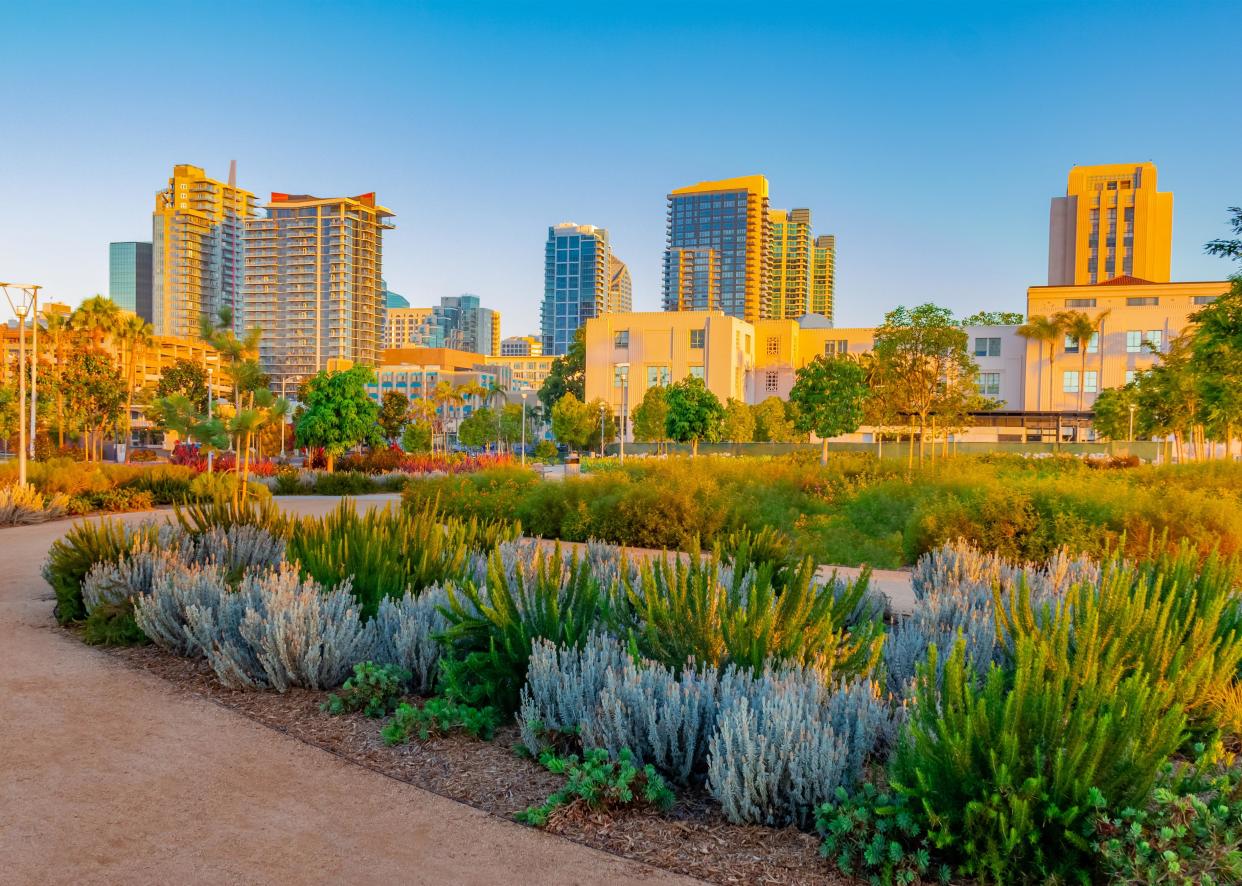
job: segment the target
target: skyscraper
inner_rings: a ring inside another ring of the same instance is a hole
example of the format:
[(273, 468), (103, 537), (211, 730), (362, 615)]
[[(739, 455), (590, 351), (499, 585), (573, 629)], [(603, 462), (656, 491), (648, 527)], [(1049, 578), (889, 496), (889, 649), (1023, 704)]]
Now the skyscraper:
[(1170, 276), (1171, 239), (1173, 194), (1157, 192), (1157, 167), (1149, 163), (1073, 166), (1069, 173), (1066, 197), (1052, 198), (1050, 216), (1048, 285), (1084, 285), (1129, 276), (1153, 282), (1169, 282)]
[[(563, 355), (573, 341), (577, 330), (585, 320), (608, 312), (612, 297), (613, 268), (607, 230), (591, 225), (578, 225), (572, 222), (564, 222), (549, 228), (545, 251), (545, 291), (541, 311), (541, 328), (544, 355)], [(618, 283), (618, 299), (622, 298), (628, 276), (628, 268)]]
[(153, 216), (151, 321), (156, 335), (198, 336), (201, 317), (215, 318), (223, 307), (233, 311), (235, 328), (241, 329), (245, 319), (241, 316), (244, 257), (243, 240), (246, 220), (255, 215), (254, 194), (235, 187), (233, 168), (227, 184), (206, 177), (203, 169), (189, 165), (176, 165), (167, 188), (157, 193)]
[(757, 175), (712, 182), (705, 182), (672, 191), (668, 197), (667, 246), (664, 257), (663, 301), (665, 310), (702, 310), (714, 308), (749, 322), (770, 316), (769, 242), (770, 230), (768, 183), (763, 175)]
[(533, 335), (508, 337), (502, 340), (500, 350), (500, 356), (524, 356), (533, 357), (542, 356), (542, 337)]
[(148, 322), (152, 322), (152, 242), (127, 241), (109, 243), (109, 299), (123, 309), (134, 313)]
[(834, 321), (835, 293), (835, 264), (836, 252), (834, 235), (822, 235), (815, 238), (812, 249), (811, 270), (810, 313), (823, 315), (831, 321)]
[(632, 279), (627, 265), (613, 253), (610, 257), (610, 281), (608, 302), (606, 311), (616, 313), (624, 313), (632, 311)]
[(393, 228), (391, 211), (377, 204), (374, 192), (354, 197), (327, 198), (273, 193), (264, 217), (250, 219), (246, 225), (245, 298), (247, 327), (261, 326), (260, 363), (278, 387), (284, 378), (303, 379), (327, 367), (329, 360), (345, 360), (375, 365), (381, 351), (386, 290), (382, 279), (382, 231)]
[(789, 210), (772, 209), (768, 212), (771, 223), (769, 277), (770, 319), (795, 319), (809, 313), (811, 281), (811, 210), (802, 208)]
[(500, 341), (500, 319), (498, 311), (482, 307), (478, 296), (469, 293), (451, 297), (442, 297), (440, 305), (432, 308), (433, 318), (444, 328), (444, 347), (481, 354), (498, 354)]

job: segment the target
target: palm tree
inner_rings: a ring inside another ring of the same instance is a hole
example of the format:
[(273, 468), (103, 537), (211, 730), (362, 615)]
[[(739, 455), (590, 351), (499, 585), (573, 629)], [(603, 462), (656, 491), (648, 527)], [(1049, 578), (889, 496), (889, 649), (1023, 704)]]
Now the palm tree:
[(56, 407), (58, 442), (58, 447), (64, 449), (64, 399), (61, 381), (65, 356), (64, 351), (65, 340), (72, 328), (68, 317), (62, 314), (49, 313), (45, 314), (44, 327), (47, 340), (51, 347), (53, 360), (52, 379)]
[(1093, 317), (1082, 311), (1068, 311), (1055, 315), (1061, 318), (1062, 326), (1066, 336), (1077, 344), (1080, 357), (1080, 369), (1078, 387), (1078, 403), (1077, 410), (1080, 414), (1083, 409), (1083, 397), (1085, 390), (1085, 370), (1087, 349), (1090, 343), (1099, 331), (1101, 324), (1109, 312), (1105, 311)]
[(135, 314), (127, 314), (119, 318), (114, 327), (114, 334), (123, 355), (127, 382), (126, 388), (127, 396), (125, 423), (128, 434), (125, 458), (127, 463), (129, 459), (128, 441), (132, 436), (132, 409), (138, 357), (153, 342), (152, 325)]
[(120, 317), (120, 308), (109, 299), (97, 294), (83, 301), (70, 317), (70, 323), (74, 329), (85, 332), (90, 335), (93, 345), (101, 348), (106, 337), (114, 332)]
[[(1061, 314), (1050, 317), (1039, 315), (1031, 316), (1028, 321), (1017, 329), (1017, 334), (1029, 340), (1038, 342), (1042, 357), (1043, 344), (1047, 342), (1049, 367), (1048, 374), (1049, 404), (1051, 406), (1053, 395), (1053, 374), (1055, 349), (1064, 332), (1064, 328), (1061, 318)], [(1039, 408), (1042, 412), (1042, 390), (1038, 390)]]
[(444, 380), (439, 380), (433, 392), (432, 399), (436, 406), (436, 417), (437, 433), (441, 435), (445, 450), (447, 451), (447, 420), (451, 418), (451, 407), (457, 395), (451, 383)]
[(218, 351), (227, 364), (226, 369), (233, 383), (233, 402), (237, 405), (243, 379), (247, 374), (246, 364), (253, 361), (257, 358), (262, 329), (256, 327), (247, 331), (243, 338), (239, 339), (233, 329), (234, 323), (232, 309), (226, 306), (220, 309), (215, 323), (206, 315), (200, 317), (200, 338)]

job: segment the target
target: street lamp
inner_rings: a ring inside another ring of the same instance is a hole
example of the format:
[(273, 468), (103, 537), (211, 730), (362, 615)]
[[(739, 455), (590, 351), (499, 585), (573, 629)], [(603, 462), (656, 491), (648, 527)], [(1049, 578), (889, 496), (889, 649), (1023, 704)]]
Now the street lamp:
[(1134, 443), (1134, 423), (1136, 408), (1137, 408), (1135, 404), (1129, 404), (1129, 442)]
[[(28, 284), (0, 283), (12, 310), (18, 319), (19, 333), (19, 358), (18, 365), (19, 387), (18, 413), (19, 421), (19, 485), (25, 485), (27, 476), (27, 436), (25, 407), (26, 393), (25, 358), (25, 320), (37, 306), (38, 285)], [(34, 422), (35, 418), (33, 384), (35, 379), (32, 375), (31, 422), (29, 440), (30, 458), (34, 456)], [(37, 309), (33, 320), (37, 328)], [(34, 362), (37, 362), (37, 351)], [(12, 290), (17, 290), (16, 296)]]
[(605, 403), (601, 402), (600, 409), (600, 429), (601, 433), (600, 448), (600, 458), (604, 457), (605, 418), (607, 407)]
[(617, 363), (617, 369), (621, 372), (622, 386), (622, 400), (619, 427), (619, 461), (623, 463), (625, 459), (625, 451), (624, 447), (626, 436), (628, 413), (628, 378), (630, 363)]
[(524, 389), (520, 392), (522, 410), (521, 427), (521, 453), (520, 457), (522, 466), (525, 467), (526, 461), (526, 403), (529, 392)]
[[(208, 389), (207, 420), (209, 423), (212, 419), (213, 407), (213, 380), (214, 368), (209, 365), (207, 369)], [(209, 474), (213, 473), (213, 450), (209, 447), (207, 458), (207, 469)]]

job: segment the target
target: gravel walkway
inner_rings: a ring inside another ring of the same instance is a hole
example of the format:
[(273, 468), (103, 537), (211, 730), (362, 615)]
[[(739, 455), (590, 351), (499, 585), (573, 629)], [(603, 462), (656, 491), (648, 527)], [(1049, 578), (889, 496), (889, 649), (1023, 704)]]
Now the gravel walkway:
[[(498, 884), (690, 883), (694, 882), (503, 820), (350, 764), (198, 698), (177, 693), (171, 686), (83, 644), (54, 625), (51, 592), (38, 573), (46, 550), (71, 524), (66, 521), (0, 531), (0, 883), (357, 883)], [(325, 513), (337, 499), (301, 496), (285, 503), (299, 513)]]

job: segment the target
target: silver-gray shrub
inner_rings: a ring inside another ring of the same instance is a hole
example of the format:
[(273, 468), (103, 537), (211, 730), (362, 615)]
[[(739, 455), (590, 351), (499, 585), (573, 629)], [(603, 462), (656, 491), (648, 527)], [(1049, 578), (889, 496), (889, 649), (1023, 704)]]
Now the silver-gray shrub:
[(181, 561), (175, 554), (142, 540), (137, 540), (129, 555), (118, 561), (102, 561), (95, 564), (84, 578), (81, 586), (84, 605), (87, 614), (91, 614), (102, 604), (115, 605), (129, 599), (149, 596), (157, 582), (170, 571), (178, 571), (183, 568)]
[[(497, 547), (506, 578), (511, 586), (516, 583), (519, 566), (528, 578), (537, 572), (536, 563), (540, 550), (540, 543), (534, 539), (520, 538), (515, 540), (501, 543)], [(489, 561), (491, 550), (474, 552), (470, 556), (470, 573), (477, 587), (485, 586), (488, 579)], [(565, 557), (566, 565), (570, 558)]]
[(134, 599), (135, 620), (144, 634), (160, 647), (177, 655), (188, 656), (204, 655), (206, 651), (191, 629), (189, 612), (192, 607), (211, 614), (229, 592), (226, 577), (215, 565), (186, 565), (178, 561), (178, 568), (166, 570), (154, 584), (150, 594)]
[(276, 568), (285, 561), (285, 540), (258, 526), (238, 524), (227, 527), (216, 527), (196, 538), (188, 537), (182, 548), (182, 554), (187, 560), (197, 563), (211, 563), (219, 565), (231, 576), (240, 576), (247, 570), (267, 570)]
[(863, 679), (833, 687), (824, 685), (816, 673), (805, 668), (771, 672), (740, 686), (732, 698), (723, 703), (710, 743), (708, 758), (708, 788), (730, 822), (751, 824), (808, 826), (818, 806), (831, 799), (838, 787), (851, 787), (862, 779), (865, 761), (890, 741), (893, 725), (892, 711), (875, 684)]
[(448, 596), (440, 585), (432, 585), (415, 594), (408, 591), (400, 598), (387, 597), (380, 602), (376, 616), (372, 621), (374, 636), (374, 647), (370, 657), (375, 663), (393, 665), (408, 671), (412, 676), (412, 690), (425, 694), (434, 690), (442, 646), (435, 637), (447, 628), (448, 622), (439, 608), (448, 605)]
[(545, 731), (563, 732), (580, 730), (583, 723), (595, 718), (607, 670), (624, 668), (628, 658), (624, 647), (612, 638), (598, 635), (590, 638), (582, 649), (558, 647), (550, 640), (540, 638), (533, 641), (527, 680), (520, 694), (519, 726), (524, 746), (536, 757), (549, 746), (544, 737)]

